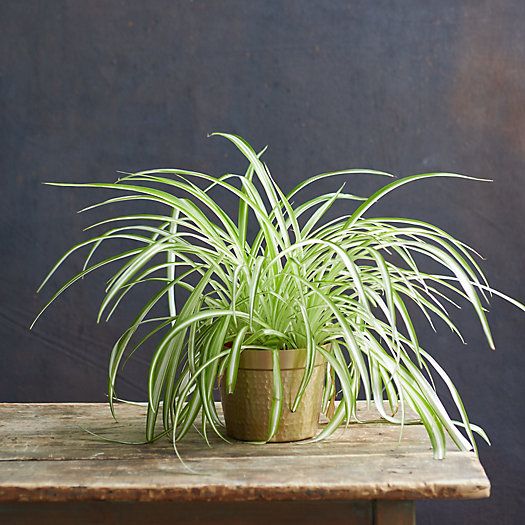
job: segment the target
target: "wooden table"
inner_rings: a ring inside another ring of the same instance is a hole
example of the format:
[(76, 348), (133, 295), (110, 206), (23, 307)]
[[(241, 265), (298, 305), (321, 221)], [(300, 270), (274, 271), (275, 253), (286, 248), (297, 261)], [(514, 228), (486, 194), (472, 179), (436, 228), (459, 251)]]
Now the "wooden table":
[(321, 524), (407, 524), (415, 522), (415, 499), (467, 499), (489, 497), (490, 484), (476, 456), (450, 448), (446, 460), (434, 461), (424, 428), (418, 424), (405, 426), (401, 440), (399, 427), (379, 421), (376, 413), (359, 406), (359, 415), (367, 424), (356, 424), (336, 432), (328, 441), (316, 444), (273, 444), (261, 446), (236, 442), (230, 445), (214, 438), (209, 448), (196, 432), (180, 445), (181, 456), (198, 474), (191, 473), (175, 458), (170, 441), (165, 439), (149, 445), (122, 445), (100, 440), (81, 429), (80, 425), (104, 436), (134, 441), (143, 440), (145, 408), (123, 404), (117, 407), (118, 423), (114, 423), (105, 404), (0, 404), (0, 524), (48, 525), (94, 523), (108, 524), (123, 523), (127, 525), (157, 523), (184, 524), (208, 523), (236, 525)]

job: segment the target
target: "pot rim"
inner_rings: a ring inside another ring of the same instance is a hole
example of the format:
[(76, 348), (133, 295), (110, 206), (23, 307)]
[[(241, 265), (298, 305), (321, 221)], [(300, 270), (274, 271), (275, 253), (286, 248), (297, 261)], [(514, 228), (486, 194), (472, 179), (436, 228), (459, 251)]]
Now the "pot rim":
[[(239, 361), (239, 369), (248, 370), (256, 370), (273, 371), (273, 351), (265, 349), (250, 349), (242, 350)], [(285, 349), (277, 351), (279, 355), (280, 369), (283, 370), (304, 369), (306, 365), (307, 351), (305, 347), (298, 349)], [(325, 359), (320, 352), (316, 352), (314, 367), (325, 365)], [(325, 348), (329, 347), (329, 343), (322, 346)]]

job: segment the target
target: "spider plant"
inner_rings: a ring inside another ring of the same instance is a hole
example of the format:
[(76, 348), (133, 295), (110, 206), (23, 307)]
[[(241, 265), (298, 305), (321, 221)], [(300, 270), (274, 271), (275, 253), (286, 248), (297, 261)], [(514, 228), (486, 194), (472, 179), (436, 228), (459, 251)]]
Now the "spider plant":
[[(224, 426), (215, 409), (214, 394), (218, 377), (223, 377), (229, 392), (234, 392), (240, 355), (247, 349), (270, 349), (274, 354), (273, 397), (268, 435), (270, 439), (277, 432), (283, 403), (277, 352), (304, 347), (307, 353), (306, 368), (291, 410), (297, 409), (312, 375), (316, 354), (321, 353), (327, 364), (322, 409), (330, 419), (315, 439), (324, 439), (342, 424), (356, 419), (356, 402), (359, 395), (375, 405), (384, 420), (403, 425), (407, 406), (418, 414), (428, 433), (435, 457), (444, 458), (447, 434), (460, 450), (476, 449), (473, 431), (485, 437), (482, 430), (470, 422), (456, 387), (430, 351), (422, 348), (412, 319), (411, 308), (419, 309), (433, 328), (433, 319), (440, 319), (462, 339), (445, 306), (457, 306), (456, 298), (468, 303), (475, 311), (490, 348), (494, 344), (483, 304), (494, 293), (525, 309), (523, 305), (490, 287), (471, 248), (441, 229), (424, 221), (397, 217), (364, 217), (375, 203), (393, 191), (415, 181), (432, 178), (483, 180), (452, 173), (426, 173), (393, 180), (366, 199), (344, 191), (344, 183), (336, 192), (319, 194), (310, 200), (300, 201), (303, 190), (330, 177), (366, 174), (387, 179), (394, 176), (376, 170), (354, 169), (320, 174), (305, 180), (285, 195), (259, 154), (240, 136), (223, 133), (213, 133), (229, 140), (248, 160), (245, 175), (226, 174), (218, 178), (202, 173), (180, 169), (159, 169), (126, 174), (113, 183), (50, 183), (55, 186), (113, 189), (121, 194), (82, 210), (131, 201), (160, 204), (166, 213), (116, 216), (93, 225), (89, 229), (110, 228), (71, 248), (55, 265), (40, 286), (39, 291), (60, 266), (78, 250), (88, 249), (84, 267), (55, 293), (39, 315), (71, 285), (96, 270), (116, 263), (98, 312), (98, 320), (111, 318), (117, 308), (136, 286), (151, 288), (151, 296), (116, 342), (109, 358), (108, 387), (109, 402), (113, 415), (117, 376), (125, 360), (154, 340), (154, 353), (149, 365), (146, 428), (147, 442), (169, 433), (175, 443), (184, 438), (200, 413), (204, 438), (210, 429), (222, 437)], [(237, 217), (231, 218), (211, 196), (218, 187), (230, 193), (238, 202)], [(457, 422), (451, 417), (436, 392), (432, 376), (439, 377), (447, 387), (459, 415)], [(102, 245), (117, 240), (129, 241), (130, 248), (94, 263), (94, 257)], [(328, 221), (325, 214), (339, 201), (352, 205), (352, 212)], [(444, 273), (429, 273), (419, 268), (426, 258), (443, 267)], [(334, 411), (326, 410), (336, 391), (342, 400)], [(187, 298), (182, 306), (176, 303), (176, 290), (183, 290)], [(248, 239), (248, 221), (256, 221), (256, 235)], [(163, 317), (151, 314), (158, 305), (166, 304)], [(156, 431), (156, 421), (162, 417), (163, 432)]]

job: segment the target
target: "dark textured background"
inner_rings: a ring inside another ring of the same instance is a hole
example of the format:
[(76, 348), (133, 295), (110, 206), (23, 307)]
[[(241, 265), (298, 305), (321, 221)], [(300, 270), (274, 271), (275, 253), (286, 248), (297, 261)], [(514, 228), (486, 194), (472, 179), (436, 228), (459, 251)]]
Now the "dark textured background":
[[(0, 6), (0, 135), (1, 139), (0, 320), (0, 399), (4, 401), (82, 401), (105, 400), (105, 373), (109, 349), (125, 324), (125, 313), (106, 326), (94, 324), (95, 307), (101, 296), (102, 273), (70, 291), (30, 334), (27, 328), (44, 299), (35, 295), (36, 286), (55, 259), (81, 236), (90, 218), (74, 211), (102, 197), (98, 192), (42, 187), (42, 180), (97, 181), (114, 179), (115, 171), (167, 166), (188, 167), (216, 174), (243, 168), (241, 156), (221, 138), (206, 139), (207, 132), (218, 130), (240, 133), (258, 147), (271, 144), (265, 158), (285, 189), (302, 178), (322, 171), (350, 167), (375, 167), (403, 175), (441, 169), (495, 179), (493, 185), (444, 180), (421, 182), (389, 197), (375, 212), (408, 215), (432, 221), (483, 251), (487, 273), (494, 286), (525, 300), (523, 207), (525, 202), (525, 3), (520, 0), (494, 1), (314, 2), (114, 1), (1, 1)], [(459, 387), (473, 420), (484, 426), (494, 442), (491, 448), (481, 444), (481, 458), (493, 483), (493, 498), (484, 501), (419, 504), (420, 523), (518, 523), (523, 510), (524, 446), (523, 388), (525, 316), (497, 299), (490, 315), (498, 351), (490, 353), (475, 319), (465, 311), (459, 318), (470, 345), (465, 348), (441, 326), (437, 336), (422, 326), (422, 340), (444, 364)], [(144, 399), (144, 358), (130, 366), (122, 395)], [(352, 191), (364, 194), (376, 187), (377, 181), (355, 176), (350, 182)], [(80, 266), (78, 259), (59, 275), (62, 280)]]

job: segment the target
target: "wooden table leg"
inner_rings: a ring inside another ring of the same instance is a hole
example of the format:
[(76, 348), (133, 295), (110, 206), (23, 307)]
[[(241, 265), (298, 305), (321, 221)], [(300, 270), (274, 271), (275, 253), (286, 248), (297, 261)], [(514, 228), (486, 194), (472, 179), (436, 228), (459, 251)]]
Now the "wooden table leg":
[(416, 521), (415, 516), (415, 505), (414, 501), (382, 500), (378, 500), (374, 502), (374, 525), (415, 525)]

